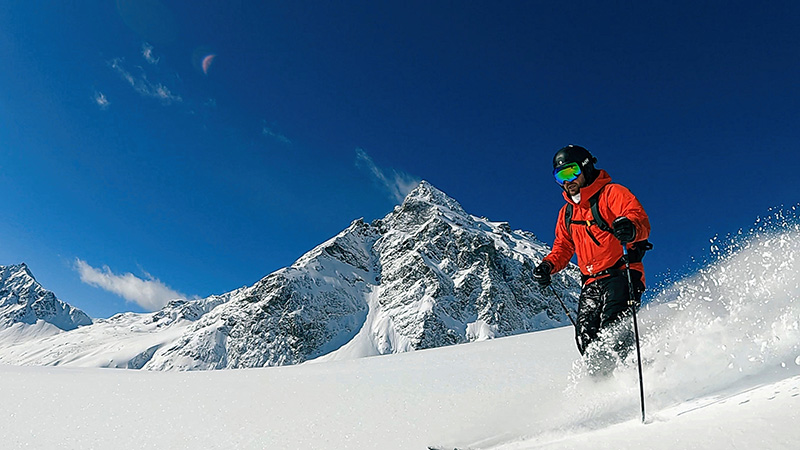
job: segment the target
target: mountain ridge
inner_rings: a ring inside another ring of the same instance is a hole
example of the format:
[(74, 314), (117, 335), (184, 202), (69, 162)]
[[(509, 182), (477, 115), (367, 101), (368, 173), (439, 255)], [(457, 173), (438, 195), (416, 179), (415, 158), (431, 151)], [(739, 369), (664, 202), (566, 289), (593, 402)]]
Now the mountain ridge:
[[(457, 201), (424, 180), (386, 216), (368, 223), (358, 218), (341, 232), (302, 255), (293, 264), (265, 276), (253, 285), (206, 299), (174, 301), (155, 313), (118, 315), (79, 331), (83, 343), (91, 342), (68, 358), (36, 349), (44, 345), (67, 344), (73, 337), (65, 333), (46, 343), (31, 343), (29, 349), (37, 358), (24, 356), (22, 346), (11, 352), (0, 352), (0, 361), (33, 364), (80, 364), (164, 370), (198, 370), (271, 366), (297, 364), (320, 358), (327, 360), (371, 356), (444, 346), (566, 325), (568, 319), (552, 294), (541, 291), (532, 279), (532, 269), (550, 249), (532, 233), (513, 229), (505, 222), (494, 222), (467, 213)], [(574, 307), (580, 284), (576, 266), (554, 276), (554, 286), (568, 305)], [(83, 358), (77, 354), (101, 347), (111, 349), (108, 341), (95, 335), (115, 335), (115, 340), (129, 346), (105, 358)], [(134, 330), (119, 334), (111, 328)]]

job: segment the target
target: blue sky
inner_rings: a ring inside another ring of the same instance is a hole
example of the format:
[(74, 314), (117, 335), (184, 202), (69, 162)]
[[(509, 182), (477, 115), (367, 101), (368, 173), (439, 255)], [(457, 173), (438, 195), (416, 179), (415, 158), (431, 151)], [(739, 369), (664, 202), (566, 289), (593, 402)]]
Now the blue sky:
[(614, 179), (637, 193), (650, 216), (656, 248), (645, 261), (651, 281), (707, 255), (710, 237), (747, 228), (771, 207), (798, 203), (800, 120), (800, 5), (796, 2), (509, 2), (301, 2), (120, 0), (75, 2), (8, 2), (0, 8), (0, 135), (0, 264), (27, 263), (43, 286), (94, 317), (156, 308), (164, 295), (208, 296), (248, 285), (298, 258), (360, 217), (370, 220), (386, 215), (410, 185), (423, 178), (458, 200), (469, 212), (531, 231), (551, 244), (557, 211), (563, 201), (551, 175), (551, 155), (569, 142), (587, 147)]

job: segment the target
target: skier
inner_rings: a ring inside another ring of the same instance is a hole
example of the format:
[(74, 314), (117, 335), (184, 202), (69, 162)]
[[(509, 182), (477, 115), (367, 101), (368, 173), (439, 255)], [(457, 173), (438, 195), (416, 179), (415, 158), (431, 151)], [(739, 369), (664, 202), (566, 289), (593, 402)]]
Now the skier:
[[(645, 251), (652, 247), (647, 240), (650, 232), (649, 219), (637, 198), (624, 186), (612, 183), (609, 174), (604, 170), (595, 168), (596, 159), (583, 147), (570, 145), (559, 150), (553, 158), (554, 175), (563, 192), (566, 203), (559, 212), (553, 249), (534, 270), (533, 277), (543, 288), (551, 284), (551, 275), (565, 268), (576, 253), (583, 282), (578, 304), (576, 339), (578, 350), (586, 359), (590, 374), (605, 374), (613, 371), (617, 360), (624, 360), (633, 344), (633, 334), (623, 319), (630, 316), (631, 306), (638, 307), (644, 288), (644, 273), (641, 259)], [(622, 244), (627, 246), (635, 295), (630, 296)], [(629, 304), (633, 296), (637, 305)]]

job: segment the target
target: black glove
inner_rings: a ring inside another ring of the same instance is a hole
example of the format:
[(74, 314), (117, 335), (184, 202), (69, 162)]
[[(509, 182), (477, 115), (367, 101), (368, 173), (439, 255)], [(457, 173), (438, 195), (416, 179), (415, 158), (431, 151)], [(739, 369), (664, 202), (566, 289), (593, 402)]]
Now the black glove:
[(544, 261), (536, 267), (533, 272), (533, 277), (536, 282), (542, 287), (546, 287), (551, 284), (551, 272), (554, 266), (548, 261)]
[(613, 232), (614, 236), (622, 243), (629, 243), (634, 241), (636, 235), (636, 231), (635, 227), (631, 221), (626, 217), (622, 216), (615, 219), (612, 224)]

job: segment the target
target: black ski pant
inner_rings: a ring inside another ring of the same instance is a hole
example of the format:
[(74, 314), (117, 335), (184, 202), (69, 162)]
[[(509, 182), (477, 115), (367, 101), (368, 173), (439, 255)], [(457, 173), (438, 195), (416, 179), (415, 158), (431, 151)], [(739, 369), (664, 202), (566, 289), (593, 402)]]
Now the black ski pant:
[[(621, 322), (625, 318), (630, 316), (630, 298), (627, 275), (625, 270), (614, 270), (610, 276), (596, 280), (583, 286), (579, 299), (578, 306), (576, 334), (576, 342), (581, 355), (585, 354), (589, 345), (597, 340), (602, 331), (616, 331), (615, 336), (610, 337), (612, 350), (619, 355), (620, 359), (624, 359), (633, 343), (633, 334), (629, 327), (624, 327)], [(641, 278), (641, 272), (631, 269), (631, 278), (633, 282), (635, 299), (637, 309), (644, 287)]]

